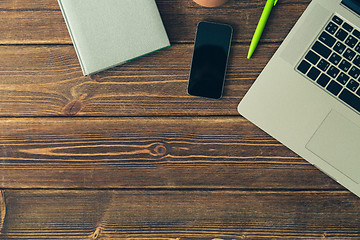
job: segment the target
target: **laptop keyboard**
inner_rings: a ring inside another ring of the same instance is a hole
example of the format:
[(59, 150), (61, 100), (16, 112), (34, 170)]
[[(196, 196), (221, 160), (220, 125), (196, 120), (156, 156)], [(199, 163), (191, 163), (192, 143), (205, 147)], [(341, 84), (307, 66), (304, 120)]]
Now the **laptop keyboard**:
[(297, 66), (297, 70), (310, 80), (330, 94), (360, 113), (360, 31), (356, 29), (349, 23), (337, 16), (335, 14), (326, 25), (318, 37), (314, 42), (312, 46), (306, 53)]

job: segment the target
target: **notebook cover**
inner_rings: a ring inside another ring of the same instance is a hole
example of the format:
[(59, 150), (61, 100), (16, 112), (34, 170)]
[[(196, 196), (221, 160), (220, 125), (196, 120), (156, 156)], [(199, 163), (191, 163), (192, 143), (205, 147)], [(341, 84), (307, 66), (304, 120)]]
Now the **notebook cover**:
[(76, 51), (84, 75), (90, 75), (118, 65), (147, 54), (171, 46), (161, 19), (155, 0), (58, 0), (62, 12)]

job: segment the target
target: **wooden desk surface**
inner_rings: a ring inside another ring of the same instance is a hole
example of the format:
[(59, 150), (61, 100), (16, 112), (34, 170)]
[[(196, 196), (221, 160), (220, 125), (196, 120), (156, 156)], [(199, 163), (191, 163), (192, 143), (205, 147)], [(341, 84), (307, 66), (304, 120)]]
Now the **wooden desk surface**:
[[(77, 58), (56, 0), (2, 0), (0, 4), (0, 144), (1, 206), (0, 239), (268, 239), (313, 239), (332, 238), (337, 239), (360, 238), (360, 199), (240, 116), (236, 110), (237, 105), (311, 0), (281, 0), (273, 11), (259, 46), (251, 61), (246, 59), (248, 46), (264, 4), (264, 0), (231, 0), (221, 8), (209, 9), (200, 7), (189, 0), (156, 0), (173, 47), (90, 77), (83, 77)], [(196, 25), (201, 19), (227, 23), (234, 27), (234, 36), (223, 100), (213, 101), (187, 96), (186, 89)]]

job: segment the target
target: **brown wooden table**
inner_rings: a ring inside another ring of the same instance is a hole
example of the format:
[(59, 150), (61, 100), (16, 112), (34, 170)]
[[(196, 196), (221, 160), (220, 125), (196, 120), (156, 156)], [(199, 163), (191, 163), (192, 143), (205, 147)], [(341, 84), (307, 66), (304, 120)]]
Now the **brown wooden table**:
[[(156, 0), (173, 47), (90, 77), (83, 76), (73, 47), (56, 0), (1, 0), (0, 5), (0, 149), (1, 204), (0, 239), (268, 239), (313, 239), (332, 238), (337, 239), (360, 238), (360, 199), (240, 116), (236, 110), (237, 105), (311, 0), (281, 0), (273, 11), (259, 46), (251, 61), (246, 59), (248, 46), (264, 4), (264, 0), (231, 0), (221, 8), (209, 9), (200, 7), (189, 0)], [(186, 90), (196, 25), (201, 20), (207, 20), (228, 23), (235, 27), (224, 95), (221, 100), (214, 101), (187, 96)]]

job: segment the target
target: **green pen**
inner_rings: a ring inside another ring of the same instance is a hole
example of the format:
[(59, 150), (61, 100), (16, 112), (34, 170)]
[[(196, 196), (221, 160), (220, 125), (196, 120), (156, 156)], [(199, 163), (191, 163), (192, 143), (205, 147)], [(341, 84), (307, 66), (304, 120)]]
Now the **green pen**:
[(252, 55), (255, 50), (260, 39), (267, 21), (273, 6), (275, 6), (278, 0), (267, 0), (266, 4), (263, 11), (256, 29), (250, 45), (247, 58), (250, 59)]

